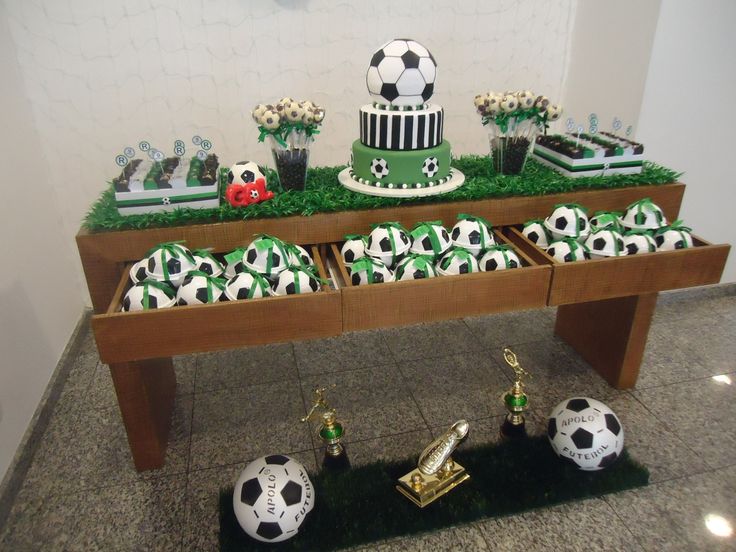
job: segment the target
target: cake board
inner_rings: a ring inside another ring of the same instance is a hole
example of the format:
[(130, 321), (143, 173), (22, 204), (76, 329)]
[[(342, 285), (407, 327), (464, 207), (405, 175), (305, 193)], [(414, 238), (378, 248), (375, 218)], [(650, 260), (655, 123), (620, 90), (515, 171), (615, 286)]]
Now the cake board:
[(384, 197), (396, 197), (400, 198), (417, 197), (425, 197), (447, 193), (456, 189), (463, 185), (465, 181), (465, 175), (455, 168), (451, 169), (451, 177), (447, 182), (434, 186), (428, 186), (421, 188), (386, 188), (360, 183), (351, 176), (351, 168), (347, 167), (338, 174), (338, 180), (344, 187), (352, 191), (368, 195)]

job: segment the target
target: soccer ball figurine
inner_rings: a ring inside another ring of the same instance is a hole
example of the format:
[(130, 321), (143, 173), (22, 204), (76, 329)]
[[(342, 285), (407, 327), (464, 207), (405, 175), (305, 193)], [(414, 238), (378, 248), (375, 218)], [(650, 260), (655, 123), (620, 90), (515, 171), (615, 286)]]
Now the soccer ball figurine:
[(661, 208), (652, 202), (651, 198), (644, 198), (629, 205), (624, 215), (621, 219), (622, 225), (629, 229), (656, 230), (667, 225), (667, 221)]
[(624, 245), (623, 238), (619, 232), (609, 227), (596, 230), (589, 234), (584, 244), (588, 249), (590, 258), (594, 259), (626, 255), (628, 252)]
[(232, 301), (264, 297), (271, 296), (272, 294), (270, 285), (266, 279), (258, 273), (246, 269), (235, 275), (227, 281), (225, 289), (225, 296)]
[(613, 411), (603, 403), (594, 399), (583, 397), (576, 397), (562, 401), (552, 411), (548, 419), (548, 438), (553, 449), (560, 458), (571, 463), (578, 468), (585, 471), (595, 471), (603, 469), (614, 463), (621, 454), (624, 444), (624, 433), (621, 422)]
[(512, 268), (517, 268), (522, 266), (521, 261), (512, 247), (504, 244), (500, 244), (489, 247), (478, 262), (481, 271), (489, 271), (502, 270)]
[(284, 541), (296, 535), (305, 518), (314, 507), (315, 497), (313, 486), (303, 465), (288, 456), (276, 454), (258, 458), (245, 468), (235, 484), (233, 494), (233, 507), (238, 522), (247, 535), (259, 541), (271, 543)]
[(397, 106), (418, 106), (429, 100), (433, 93), (436, 71), (436, 63), (430, 52), (423, 46), (415, 41), (407, 39), (395, 39), (385, 44), (373, 54), (366, 76), (366, 82), (369, 93), (378, 104)]
[(584, 260), (588, 258), (587, 247), (573, 238), (568, 237), (551, 243), (550, 245), (546, 250), (547, 254), (554, 258), (557, 262), (572, 262)]
[(368, 242), (365, 248), (365, 253), (370, 256), (379, 260), (389, 267), (393, 267), (398, 260), (400, 260), (410, 247), (410, 240), (407, 232), (400, 224), (391, 222), (375, 225), (368, 237)]
[(195, 270), (200, 271), (212, 277), (218, 277), (222, 275), (224, 271), (222, 264), (207, 250), (196, 250), (192, 252), (195, 263)]
[(143, 259), (133, 265), (130, 269), (129, 273), (131, 281), (135, 284), (149, 278), (146, 272), (146, 268), (148, 261), (147, 259)]
[(460, 214), (456, 223), (451, 232), (451, 240), (453, 245), (465, 249), (475, 256), (479, 255), (481, 251), (495, 244), (490, 223), (479, 217), (464, 214)]
[(654, 252), (657, 250), (657, 245), (654, 239), (648, 231), (638, 230), (629, 230), (623, 237), (623, 242), (629, 256), (630, 255)]
[(180, 306), (215, 303), (220, 301), (225, 284), (223, 279), (214, 278), (203, 272), (197, 271), (191, 271), (184, 279), (177, 291), (176, 302)]
[(553, 238), (557, 240), (567, 237), (571, 237), (577, 239), (581, 242), (585, 240), (590, 232), (590, 224), (584, 208), (576, 204), (565, 204), (557, 206), (550, 216), (545, 220), (544, 224), (551, 233)]
[(282, 271), (286, 269), (289, 263), (289, 255), (285, 244), (277, 238), (266, 235), (260, 235), (249, 245), (244, 254), (243, 259), (243, 263), (245, 267), (255, 271), (269, 278), (272, 278)]
[(175, 291), (166, 283), (153, 280), (144, 280), (136, 284), (129, 289), (124, 298), (122, 304), (122, 310), (125, 312), (130, 312), (162, 308), (167, 308), (175, 305)]
[(421, 279), (432, 278), (438, 276), (433, 265), (433, 256), (411, 254), (399, 262), (395, 272), (395, 280), (400, 281)]
[(693, 242), (691, 234), (692, 230), (689, 228), (681, 225), (680, 221), (677, 221), (671, 225), (661, 228), (655, 233), (654, 238), (658, 251), (671, 251), (679, 249), (689, 248), (693, 247)]
[(449, 234), (439, 221), (434, 222), (420, 222), (411, 230), (412, 244), (410, 249), (411, 253), (421, 255), (428, 255), (434, 257), (438, 257), (447, 251), (452, 245)]
[(436, 267), (438, 274), (443, 276), (463, 274), (478, 272), (479, 270), (478, 262), (472, 253), (462, 248), (457, 247), (452, 249), (441, 258)]
[(341, 254), (345, 265), (349, 267), (357, 260), (365, 256), (365, 249), (368, 239), (366, 236), (356, 235), (345, 235), (345, 242), (341, 248)]
[(255, 182), (259, 178), (266, 178), (260, 167), (255, 162), (249, 161), (241, 161), (234, 164), (230, 169), (228, 173), (228, 184), (238, 184), (242, 185)]
[(177, 243), (163, 243), (149, 251), (146, 269), (147, 276), (155, 280), (169, 282), (175, 287), (179, 286), (187, 273), (195, 268), (195, 261), (190, 252), (187, 248)]
[(279, 274), (272, 289), (274, 295), (278, 296), (316, 292), (320, 289), (320, 284), (312, 272), (301, 267), (291, 266)]
[(542, 220), (538, 219), (530, 220), (525, 223), (522, 232), (522, 234), (540, 248), (544, 248), (548, 247), (550, 242), (553, 241), (551, 235), (544, 224)]
[(394, 281), (394, 275), (390, 269), (382, 262), (371, 257), (366, 256), (354, 262), (350, 268), (351, 280), (352, 285), (356, 286), (370, 284), (374, 284)]

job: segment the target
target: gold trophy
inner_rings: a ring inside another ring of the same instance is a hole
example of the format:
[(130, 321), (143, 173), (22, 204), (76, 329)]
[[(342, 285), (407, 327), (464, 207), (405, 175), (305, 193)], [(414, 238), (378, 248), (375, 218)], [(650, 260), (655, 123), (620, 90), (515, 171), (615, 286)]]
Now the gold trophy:
[(505, 360), (514, 371), (515, 375), (515, 380), (510, 390), (502, 395), (502, 400), (508, 412), (500, 429), (500, 434), (503, 439), (509, 439), (527, 436), (525, 421), (524, 412), (528, 407), (528, 397), (524, 391), (523, 377), (531, 378), (531, 375), (519, 365), (516, 355), (507, 347), (503, 351)]
[(464, 467), (452, 460), (451, 455), (469, 431), (469, 424), (464, 420), (459, 420), (444, 434), (432, 442), (419, 456), (418, 467), (400, 478), (396, 489), (418, 506), (422, 508), (450, 491), (464, 481), (470, 478)]
[[(314, 389), (314, 402), (310, 410), (306, 416), (300, 419), (302, 423), (308, 422), (316, 416), (321, 419), (321, 423), (318, 429), (318, 434), (325, 444), (326, 448), (325, 455), (323, 461), (323, 468), (336, 469), (350, 468), (350, 465), (345, 447), (341, 442), (344, 431), (342, 424), (336, 418), (336, 413), (335, 409), (330, 407), (325, 398), (326, 387), (318, 387)], [(333, 390), (336, 386), (334, 384), (329, 388)]]

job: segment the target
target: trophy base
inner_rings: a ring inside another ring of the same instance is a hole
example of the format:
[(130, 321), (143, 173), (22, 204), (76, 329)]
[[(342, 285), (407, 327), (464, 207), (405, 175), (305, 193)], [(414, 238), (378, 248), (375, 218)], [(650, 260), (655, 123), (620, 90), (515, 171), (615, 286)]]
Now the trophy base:
[(350, 462), (347, 455), (344, 445), (342, 445), (342, 451), (337, 455), (333, 455), (326, 452), (323, 458), (322, 467), (323, 469), (327, 469), (333, 471), (338, 471), (347, 470), (351, 468)]
[(524, 423), (518, 424), (512, 424), (509, 420), (505, 419), (500, 429), (500, 435), (503, 440), (510, 439), (525, 438), (528, 436), (527, 433), (526, 428)]
[[(432, 475), (428, 476), (423, 474), (417, 469), (413, 470), (400, 478), (396, 489), (415, 504), (421, 508), (423, 508), (447, 493), (471, 477), (459, 463), (453, 462), (452, 467), (442, 478)], [(412, 478), (418, 475), (425, 481), (420, 489), (416, 490), (412, 483)]]

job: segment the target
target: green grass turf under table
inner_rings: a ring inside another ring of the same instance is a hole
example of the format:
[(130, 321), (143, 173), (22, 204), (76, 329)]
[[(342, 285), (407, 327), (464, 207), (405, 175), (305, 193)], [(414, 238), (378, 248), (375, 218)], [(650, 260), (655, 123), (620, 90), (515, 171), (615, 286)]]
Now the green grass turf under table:
[[(467, 183), (453, 192), (430, 197), (401, 199), (370, 196), (349, 191), (339, 184), (337, 175), (345, 166), (309, 168), (306, 191), (300, 192), (279, 192), (278, 178), (274, 170), (266, 170), (270, 188), (277, 192), (272, 200), (246, 207), (234, 208), (223, 199), (220, 207), (209, 209), (180, 209), (172, 212), (122, 216), (117, 212), (112, 184), (94, 204), (84, 220), (83, 226), (92, 231), (107, 231), (177, 226), (186, 224), (205, 223), (298, 215), (308, 216), (317, 213), (385, 208), (403, 205), (483, 199), (516, 196), (535, 196), (589, 189), (606, 189), (632, 186), (664, 184), (674, 182), (680, 174), (672, 170), (646, 161), (641, 174), (569, 178), (530, 159), (521, 175), (515, 176), (498, 175), (494, 173), (490, 159), (483, 156), (467, 155), (453, 160), (453, 165), (465, 174)], [(228, 167), (220, 167), (220, 185), (224, 192)]]
[(250, 539), (237, 524), (232, 505), (232, 486), (220, 492), (220, 543), (222, 552), (258, 550), (330, 550), (370, 543), (379, 540), (435, 530), (484, 518), (513, 514), (541, 507), (620, 491), (648, 484), (649, 472), (625, 451), (615, 464), (600, 472), (583, 472), (560, 460), (553, 452), (545, 435), (521, 440), (456, 451), (453, 458), (467, 469), (470, 478), (448, 494), (423, 509), (417, 507), (395, 489), (396, 480), (416, 466), (416, 460), (393, 463), (375, 463), (343, 472), (322, 472), (311, 477), (315, 490), (315, 506), (294, 538), (273, 546)]

